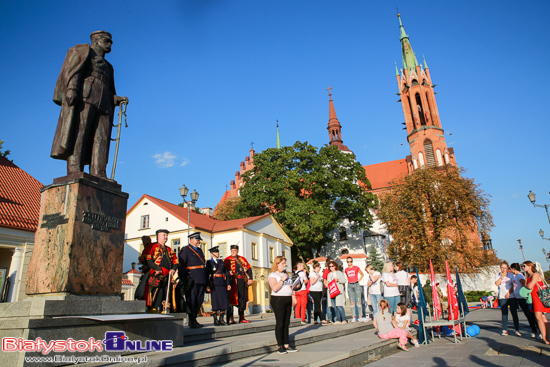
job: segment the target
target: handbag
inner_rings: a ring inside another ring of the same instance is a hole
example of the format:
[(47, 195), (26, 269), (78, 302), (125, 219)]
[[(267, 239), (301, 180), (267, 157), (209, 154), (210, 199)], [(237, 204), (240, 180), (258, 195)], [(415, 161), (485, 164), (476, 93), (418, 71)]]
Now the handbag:
[(532, 296), (531, 294), (532, 290), (525, 287), (521, 287), (523, 288), (520, 288), (519, 293), (522, 298), (525, 299), (528, 304), (532, 304)]
[(295, 307), (297, 304), (297, 300), (295, 294), (292, 294), (292, 307)]
[(550, 308), (550, 289), (547, 284), (544, 280), (545, 288), (541, 288), (539, 284), (537, 282), (537, 286), (539, 289), (537, 293), (537, 294), (540, 300), (544, 307), (549, 308)]
[(331, 298), (335, 298), (336, 297), (341, 293), (336, 282), (336, 279), (333, 279), (328, 285), (328, 291), (330, 295)]

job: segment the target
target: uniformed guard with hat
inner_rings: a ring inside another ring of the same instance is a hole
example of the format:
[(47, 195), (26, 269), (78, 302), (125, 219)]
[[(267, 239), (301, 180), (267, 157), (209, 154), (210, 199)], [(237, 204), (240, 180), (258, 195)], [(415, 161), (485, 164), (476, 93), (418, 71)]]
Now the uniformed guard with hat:
[[(149, 308), (149, 312), (155, 313), (160, 311), (163, 307), (163, 301), (168, 301), (171, 309), (175, 309), (175, 300), (174, 296), (175, 284), (167, 281), (168, 276), (173, 277), (179, 266), (178, 260), (175, 254), (170, 247), (166, 245), (168, 238), (169, 231), (165, 229), (156, 230), (157, 242), (151, 244), (149, 251), (144, 250), (144, 255), (149, 269), (149, 278), (154, 276), (159, 278), (158, 286), (151, 287), (147, 284), (146, 291), (146, 303)], [(172, 296), (170, 300), (165, 299), (168, 291), (168, 287), (172, 287), (169, 292)]]
[(222, 326), (227, 325), (224, 321), (224, 312), (229, 308), (228, 296), (228, 292), (231, 288), (231, 277), (229, 271), (225, 266), (223, 260), (219, 259), (219, 246), (210, 248), (211, 258), (206, 265), (206, 271), (209, 283), (207, 289), (211, 294), (211, 298), (214, 323), (215, 326)]
[(239, 245), (230, 245), (231, 255), (224, 259), (224, 263), (230, 272), (232, 280), (229, 296), (230, 307), (228, 309), (228, 324), (235, 324), (233, 313), (233, 306), (237, 306), (239, 314), (239, 323), (249, 323), (251, 322), (245, 319), (244, 314), (248, 300), (248, 288), (253, 282), (253, 276), (251, 267), (247, 260), (243, 257), (238, 255)]
[(202, 239), (199, 232), (194, 232), (188, 236), (189, 240), (189, 245), (182, 248), (179, 254), (179, 261), (180, 265), (179, 272), (179, 276), (184, 284), (190, 284), (190, 278), (193, 284), (185, 290), (185, 302), (187, 310), (190, 328), (198, 328), (204, 326), (198, 323), (197, 318), (204, 299), (205, 288), (207, 284), (207, 278), (205, 266), (206, 262), (204, 254), (202, 250), (199, 246)]

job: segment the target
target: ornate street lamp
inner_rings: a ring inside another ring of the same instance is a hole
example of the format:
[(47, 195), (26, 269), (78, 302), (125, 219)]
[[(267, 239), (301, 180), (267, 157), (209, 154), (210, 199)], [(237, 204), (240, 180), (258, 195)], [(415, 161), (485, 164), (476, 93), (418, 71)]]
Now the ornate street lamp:
[(522, 255), (524, 263), (525, 261), (525, 259), (523, 251), (523, 247), (521, 243), (521, 239), (519, 238), (518, 237), (517, 241), (519, 244), (519, 250), (520, 248)]
[(548, 209), (548, 204), (541, 205), (537, 204), (535, 204), (536, 198), (536, 194), (531, 191), (529, 191), (528, 198), (533, 205), (534, 207), (538, 207), (545, 208), (547, 215), (549, 223), (550, 223), (550, 215)]
[(539, 234), (543, 240), (549, 240), (550, 242), (550, 238), (545, 238), (544, 236), (544, 232), (541, 228), (539, 231)]
[(194, 209), (195, 205), (196, 201), (197, 202), (199, 197), (199, 193), (195, 189), (191, 194), (191, 201), (187, 202), (186, 197), (189, 191), (185, 184), (179, 189), (181, 195), (183, 199), (183, 203), (187, 203), (188, 215), (188, 238), (190, 234), (190, 214), (191, 208), (190, 203)]

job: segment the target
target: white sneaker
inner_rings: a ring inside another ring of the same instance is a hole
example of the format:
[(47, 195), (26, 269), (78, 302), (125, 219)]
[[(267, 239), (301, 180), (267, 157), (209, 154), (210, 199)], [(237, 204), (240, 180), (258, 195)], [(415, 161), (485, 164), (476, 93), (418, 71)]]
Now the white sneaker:
[(351, 321), (352, 322), (354, 323), (358, 321), (356, 319), (354, 316)]
[(505, 330), (503, 330), (501, 335), (503, 336), (507, 336), (508, 334), (509, 333)]
[(536, 338), (536, 334), (534, 333), (532, 333), (530, 334), (531, 338)]
[(521, 333), (520, 332), (516, 330), (515, 333), (516, 336), (521, 336)]
[(420, 346), (417, 339), (414, 339), (411, 341), (414, 346), (418, 348), (419, 346), (420, 348)]

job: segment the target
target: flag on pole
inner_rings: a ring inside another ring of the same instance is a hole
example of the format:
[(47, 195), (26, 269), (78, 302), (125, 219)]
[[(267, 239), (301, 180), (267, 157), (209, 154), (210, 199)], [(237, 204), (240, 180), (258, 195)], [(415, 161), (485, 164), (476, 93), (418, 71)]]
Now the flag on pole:
[[(455, 295), (454, 285), (451, 276), (447, 260), (445, 262), (446, 267), (447, 283), (447, 289), (448, 311), (449, 309), (448, 316), (448, 320), (457, 320), (459, 317), (459, 311), (457, 299)], [(454, 325), (454, 332), (461, 333), (461, 325)]]
[(418, 281), (418, 301), (417, 299), (418, 304), (419, 324), (419, 330), (418, 335), (419, 343), (425, 343), (429, 344), (429, 338), (425, 335), (423, 326), (425, 321), (425, 319), (428, 314), (427, 304), (425, 298), (420, 281), (419, 273), (416, 267), (416, 274)]
[(467, 300), (464, 294), (459, 275), (458, 268), (456, 268), (456, 283), (457, 287), (458, 301), (459, 305), (461, 305), (465, 316), (469, 313), (469, 310)]
[(433, 307), (434, 311), (433, 316), (435, 320), (439, 320), (440, 319), (442, 315), (442, 311), (441, 304), (440, 302), (436, 284), (434, 271), (432, 261), (430, 260), (431, 281), (432, 291)]

